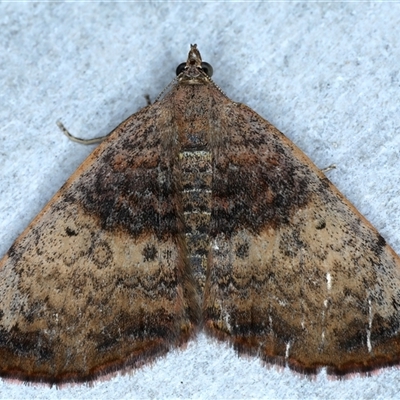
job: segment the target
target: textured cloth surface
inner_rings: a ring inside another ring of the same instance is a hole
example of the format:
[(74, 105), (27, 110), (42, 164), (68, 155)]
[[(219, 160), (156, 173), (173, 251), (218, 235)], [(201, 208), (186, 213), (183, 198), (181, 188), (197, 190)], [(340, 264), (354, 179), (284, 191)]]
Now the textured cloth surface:
[[(56, 120), (61, 119), (71, 132), (81, 137), (102, 136), (146, 104), (145, 94), (154, 99), (174, 77), (176, 66), (186, 58), (190, 43), (197, 43), (204, 60), (214, 66), (214, 80), (231, 99), (248, 105), (282, 131), (321, 168), (334, 163), (338, 167), (327, 176), (392, 245), (396, 252), (400, 253), (400, 77), (400, 4), (339, 3), (39, 3), (1, 3), (0, 8), (0, 256), (5, 253), (17, 237), (94, 147), (81, 146), (70, 141), (57, 129)], [(13, 399), (46, 398), (125, 399), (176, 398), (222, 398), (373, 399), (400, 398), (400, 369), (387, 369), (371, 377), (356, 377), (342, 381), (330, 381), (323, 370), (314, 381), (301, 377), (286, 369), (264, 368), (257, 359), (238, 358), (232, 349), (212, 341), (201, 334), (182, 351), (177, 351), (133, 373), (89, 386), (79, 385), (61, 390), (40, 386), (27, 386), (0, 381), (0, 397)]]

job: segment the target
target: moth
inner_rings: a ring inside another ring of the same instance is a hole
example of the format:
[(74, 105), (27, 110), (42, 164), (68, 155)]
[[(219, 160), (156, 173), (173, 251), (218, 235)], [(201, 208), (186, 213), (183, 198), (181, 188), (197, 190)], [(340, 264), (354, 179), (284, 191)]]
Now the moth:
[(303, 153), (271, 124), (245, 105), (230, 101), (211, 79), (211, 66), (203, 62), (196, 45), (192, 45), (186, 62), (178, 67), (176, 78), (158, 100), (125, 120), (89, 156), (15, 242), (0, 263), (0, 377), (54, 384), (90, 381), (104, 375), (137, 368), (183, 345), (201, 329), (214, 338), (228, 342), (240, 353), (259, 357), (264, 363), (285, 366), (304, 374), (315, 374), (324, 366), (330, 375), (340, 376), (356, 372), (364, 373), (374, 369), (400, 363), (400, 260), (378, 232), (344, 197)]

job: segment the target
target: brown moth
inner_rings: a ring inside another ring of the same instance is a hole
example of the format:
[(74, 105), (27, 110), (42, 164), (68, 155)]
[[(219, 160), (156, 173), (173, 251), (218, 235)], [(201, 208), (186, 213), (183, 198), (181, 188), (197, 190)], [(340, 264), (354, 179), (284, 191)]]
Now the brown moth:
[(113, 131), (77, 170), (15, 242), (0, 263), (0, 373), (2, 377), (55, 384), (89, 381), (106, 374), (138, 367), (184, 344), (202, 328), (212, 337), (229, 342), (238, 352), (258, 356), (263, 362), (286, 366), (305, 374), (315, 374), (322, 367), (327, 367), (327, 373), (338, 376), (398, 364), (400, 356), (400, 259), (375, 229), (338, 191), (318, 168), (277, 129), (246, 106), (229, 100), (210, 79), (210, 65), (202, 63), (198, 49), (193, 44), (186, 63), (178, 67), (177, 78), (159, 100), (131, 116)]

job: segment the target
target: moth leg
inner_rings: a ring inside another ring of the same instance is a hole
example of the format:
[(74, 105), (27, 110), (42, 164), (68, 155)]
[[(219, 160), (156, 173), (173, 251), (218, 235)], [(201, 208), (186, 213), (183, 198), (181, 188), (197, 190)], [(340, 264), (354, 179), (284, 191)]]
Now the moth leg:
[(325, 173), (330, 171), (334, 169), (336, 169), (336, 165), (334, 164), (332, 164), (326, 167), (321, 169), (321, 172)]
[(151, 105), (152, 104), (150, 96), (147, 94), (143, 97), (145, 97), (147, 104), (147, 105)]
[(90, 139), (84, 139), (73, 136), (65, 127), (60, 121), (56, 121), (57, 125), (60, 129), (70, 140), (81, 144), (88, 145), (99, 143), (106, 139), (111, 133), (107, 134), (107, 135), (94, 138)]

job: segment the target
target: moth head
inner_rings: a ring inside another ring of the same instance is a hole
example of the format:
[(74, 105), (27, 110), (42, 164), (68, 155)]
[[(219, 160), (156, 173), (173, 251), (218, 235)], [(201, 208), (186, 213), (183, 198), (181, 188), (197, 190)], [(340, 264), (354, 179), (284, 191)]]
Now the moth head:
[(201, 84), (208, 83), (213, 73), (213, 67), (208, 63), (202, 61), (201, 55), (197, 48), (197, 44), (191, 45), (191, 46), (186, 63), (182, 63), (177, 67), (176, 72), (177, 77), (179, 82), (186, 84)]

